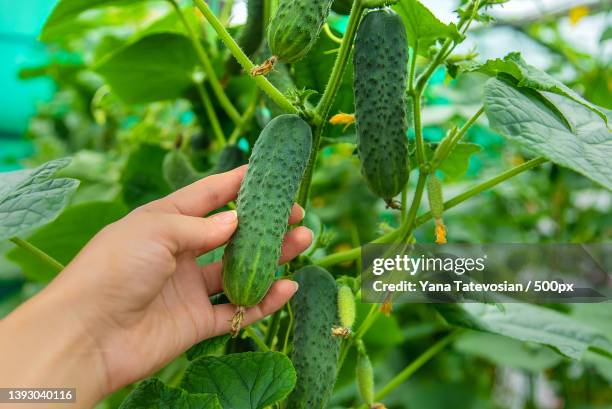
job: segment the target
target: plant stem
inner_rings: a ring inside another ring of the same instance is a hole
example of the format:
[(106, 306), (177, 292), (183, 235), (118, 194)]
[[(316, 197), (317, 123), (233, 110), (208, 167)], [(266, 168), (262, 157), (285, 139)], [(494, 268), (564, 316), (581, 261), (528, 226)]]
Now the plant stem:
[(224, 147), (226, 143), (225, 137), (217, 116), (209, 96), (202, 83), (196, 81), (196, 87), (200, 95), (202, 100), (214, 134), (216, 138), (220, 148)]
[(274, 340), (276, 337), (279, 329), (282, 309), (276, 311), (272, 316), (268, 329), (266, 336), (265, 343), (270, 347), (268, 348), (273, 348)]
[(224, 25), (228, 24), (231, 17), (231, 15), (234, 3), (234, 0), (226, 0), (226, 1), (223, 5), (223, 7), (220, 14), (220, 20)]
[(416, 150), (417, 166), (422, 167), (425, 163), (426, 159), (424, 143), (422, 123), (421, 116), (421, 91), (416, 90), (412, 93), (413, 103), (413, 108), (414, 126), (415, 132)]
[(59, 272), (64, 269), (64, 265), (59, 262), (45, 252), (26, 240), (21, 239), (17, 237), (12, 237), (14, 238), (8, 239), (13, 243), (23, 249), (43, 262), (47, 264)]
[(230, 136), (228, 142), (230, 144), (235, 144), (240, 136), (241, 133), (245, 130), (246, 126), (251, 119), (255, 112), (257, 106), (258, 98), (258, 91), (256, 90), (253, 95), (246, 110), (243, 115), (240, 124), (238, 124)]
[(398, 230), (400, 231), (398, 239), (402, 241), (408, 237), (412, 232), (414, 228), (414, 224), (419, 207), (421, 202), (425, 187), (428, 174), (424, 169), (421, 169), (419, 173), (419, 179), (418, 177), (417, 185), (413, 199), (410, 209), (406, 218), (400, 226)]
[(468, 131), (484, 112), (484, 107), (481, 107), (462, 127), (458, 132), (452, 133), (448, 136), (450, 139), (448, 143), (442, 142), (435, 151), (434, 156), (431, 162), (431, 169), (434, 170), (439, 167), (440, 164), (446, 160), (455, 147), (463, 138)]
[(240, 120), (240, 115), (239, 113), (227, 96), (221, 85), (210, 60), (197, 35), (187, 21), (181, 8), (177, 1), (178, 0), (169, 0), (185, 28), (201, 65), (206, 75), (206, 79), (210, 82), (212, 88), (219, 102), (225, 111), (234, 123), (238, 124)]
[[(544, 158), (535, 158), (503, 173), (470, 189), (463, 193), (458, 195), (444, 203), (444, 209), (447, 210), (494, 186), (523, 172), (531, 169), (549, 161)], [(333, 254), (315, 260), (314, 264), (324, 267), (328, 267), (340, 263), (353, 260), (361, 256), (361, 248), (357, 247), (346, 251)], [(384, 235), (373, 241), (373, 243), (389, 243), (401, 235), (401, 227)], [(432, 218), (431, 212), (428, 212), (415, 219), (413, 229), (423, 224)]]
[(329, 79), (322, 97), (315, 109), (314, 121), (315, 123), (313, 138), (312, 148), (304, 176), (301, 183), (297, 198), (297, 202), (304, 208), (306, 208), (310, 192), (310, 187), (317, 157), (319, 152), (321, 137), (328, 118), (329, 112), (341, 83), (342, 78), (346, 68), (359, 23), (364, 10), (361, 0), (356, 0), (351, 10), (347, 28)]
[[(545, 158), (539, 157), (524, 163), (498, 175), (484, 182), (473, 187), (449, 200), (444, 203), (444, 210), (448, 210), (488, 189), (493, 187), (517, 175), (549, 161)], [(431, 212), (427, 212), (419, 217), (415, 220), (415, 227), (423, 224), (432, 218)]]
[[(202, 13), (224, 43), (245, 71), (250, 73), (255, 66), (253, 63), (227, 31), (211, 10), (204, 0), (193, 0), (194, 4)], [(263, 76), (252, 77), (260, 89), (264, 92), (282, 109), (288, 113), (298, 114), (297, 110), (286, 97)]]
[(250, 327), (252, 326), (248, 326), (244, 328), (245, 333), (254, 341), (263, 352), (268, 352), (271, 350), (270, 349), (254, 330)]
[(418, 54), (418, 41), (417, 43), (413, 50), (413, 55), (411, 61), (410, 69), (409, 74), (409, 81), (408, 88), (410, 92), (414, 92), (414, 84), (416, 72), (416, 62)]
[[(461, 331), (461, 328), (452, 332), (427, 349), (405, 368), (393, 378), (382, 388), (375, 394), (375, 400), (380, 401), (391, 392), (405, 381), (433, 357), (445, 348), (450, 342), (454, 340)], [(357, 409), (367, 409), (367, 405), (363, 404)]]

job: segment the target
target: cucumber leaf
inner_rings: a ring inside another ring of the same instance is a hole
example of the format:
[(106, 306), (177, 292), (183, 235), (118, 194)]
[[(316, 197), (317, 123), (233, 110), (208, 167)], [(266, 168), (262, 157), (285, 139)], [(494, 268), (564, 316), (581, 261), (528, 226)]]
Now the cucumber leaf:
[(609, 161), (612, 156), (612, 140), (610, 132), (605, 123), (591, 110), (569, 98), (548, 92), (539, 92), (524, 88), (519, 88), (509, 82), (496, 78), (490, 78), (485, 85), (485, 109), (491, 128), (513, 141), (558, 164), (569, 168), (595, 181), (608, 189), (612, 190), (612, 169), (609, 165)]
[[(28, 241), (40, 248), (64, 265), (71, 261), (86, 243), (102, 228), (127, 214), (128, 210), (124, 204), (109, 202), (88, 202), (69, 207), (53, 222), (39, 229), (32, 235), (28, 237)], [(15, 248), (6, 255), (8, 259), (18, 264), (26, 277), (31, 281), (43, 283), (49, 282), (58, 272), (47, 264), (32, 256), (26, 251), (20, 248)]]
[(507, 303), (498, 305), (475, 303), (465, 303), (463, 304), (436, 304), (435, 306), (448, 322), (454, 325), (504, 336), (523, 341), (533, 342), (550, 346), (565, 356), (575, 359), (579, 359), (589, 350), (612, 357), (612, 341), (601, 330), (588, 325), (574, 319), (570, 316), (545, 308), (529, 304), (517, 303)]
[(180, 389), (167, 386), (158, 379), (152, 378), (140, 383), (137, 388), (132, 391), (121, 404), (119, 409), (140, 409), (144, 408), (151, 409), (164, 409), (168, 408), (179, 409), (223, 409), (219, 402), (218, 398), (213, 394), (192, 394)]
[(70, 196), (77, 188), (79, 184), (78, 180), (66, 178), (52, 178), (56, 173), (70, 163), (71, 158), (63, 158), (46, 163), (33, 170), (24, 170), (3, 174), (0, 186), (0, 240), (4, 240), (12, 237), (26, 234), (39, 227), (55, 219), (67, 204)]
[(501, 74), (509, 75), (519, 82), (517, 86), (529, 88), (539, 91), (544, 91), (564, 96), (571, 99), (575, 102), (584, 106), (599, 116), (608, 124), (608, 118), (602, 107), (597, 106), (586, 100), (576, 92), (545, 72), (525, 62), (519, 52), (512, 52), (502, 59), (497, 59), (489, 60), (482, 64), (474, 63), (470, 63), (464, 70), (468, 72), (479, 72), (491, 76), (497, 76)]
[(417, 49), (418, 44), (418, 54), (425, 56), (429, 56), (429, 48), (439, 40), (444, 39), (451, 39), (457, 42), (461, 41), (463, 37), (459, 32), (455, 24), (445, 24), (438, 19), (431, 11), (417, 0), (400, 0), (393, 9), (402, 17), (407, 30), (409, 44), (413, 49)]
[(289, 358), (279, 352), (246, 352), (216, 357), (207, 356), (194, 360), (185, 372), (181, 386), (191, 393), (212, 393), (217, 395), (224, 408), (262, 409), (279, 401), (288, 395), (294, 387), (296, 382), (296, 374)]
[(40, 36), (41, 41), (49, 41), (55, 39), (59, 32), (64, 32), (68, 25), (74, 25), (76, 20), (80, 14), (86, 11), (103, 7), (119, 5), (126, 6), (143, 0), (89, 0), (85, 1), (81, 0), (60, 0), (53, 10), (51, 14), (46, 21)]
[(230, 334), (226, 334), (206, 339), (194, 345), (186, 351), (186, 356), (189, 361), (192, 361), (200, 357), (214, 354), (219, 352), (224, 345), (228, 342), (230, 338)]
[(120, 49), (104, 58), (96, 65), (95, 70), (104, 77), (115, 93), (128, 104), (137, 104), (179, 98), (193, 83), (193, 77), (198, 64), (193, 48), (188, 38), (182, 34), (172, 33), (157, 33), (145, 37)]

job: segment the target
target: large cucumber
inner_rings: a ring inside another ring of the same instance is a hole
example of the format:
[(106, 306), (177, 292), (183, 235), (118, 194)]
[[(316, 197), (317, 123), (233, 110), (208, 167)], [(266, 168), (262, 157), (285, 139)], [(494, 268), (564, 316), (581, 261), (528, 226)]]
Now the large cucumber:
[[(252, 57), (259, 48), (263, 40), (264, 30), (263, 26), (264, 18), (264, 0), (247, 0), (247, 20), (241, 31), (237, 41), (238, 44), (247, 56)], [(240, 72), (241, 66), (231, 54), (226, 63), (226, 69), (229, 74), (234, 75)]]
[(292, 63), (298, 61), (307, 54), (315, 43), (328, 16), (333, 0), (281, 0), (278, 8), (268, 28), (267, 38), (272, 54), (283, 62)]
[(338, 318), (336, 298), (337, 294), (336, 282), (329, 272), (317, 266), (308, 266), (299, 270), (295, 275), (295, 279), (299, 284), (299, 290), (290, 302), (294, 313), (293, 349), (291, 358), (297, 373), (297, 382), (294, 390), (288, 399), (286, 409), (324, 409), (333, 389), (337, 373), (337, 363), (339, 351), (339, 338), (332, 337), (332, 327), (338, 324)]
[(354, 55), (354, 86), (358, 148), (362, 172), (371, 190), (388, 202), (402, 190), (409, 178), (409, 157), (408, 152), (406, 100), (407, 64), (408, 51), (405, 28), (399, 15), (389, 9), (373, 10), (365, 15), (360, 25), (356, 36)]
[(223, 261), (223, 286), (225, 294), (232, 303), (238, 307), (232, 329), (236, 333), (240, 326), (245, 307), (254, 306), (262, 300), (272, 283), (279, 258), (282, 241), (287, 229), (288, 218), (310, 154), (311, 146), (311, 130), (307, 123), (295, 115), (283, 115), (271, 120), (263, 130), (254, 146), (249, 167), (241, 186), (237, 199), (238, 227), (225, 249)]

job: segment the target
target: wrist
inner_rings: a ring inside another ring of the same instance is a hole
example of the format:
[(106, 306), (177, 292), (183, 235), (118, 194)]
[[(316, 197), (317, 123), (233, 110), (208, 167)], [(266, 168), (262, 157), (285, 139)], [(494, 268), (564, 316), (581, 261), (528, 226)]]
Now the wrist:
[(91, 407), (107, 393), (108, 380), (102, 356), (93, 338), (79, 321), (74, 311), (80, 306), (78, 302), (71, 302), (72, 297), (60, 288), (48, 288), (24, 304), (0, 322), (0, 354), (3, 364), (0, 370), (0, 387), (29, 388), (76, 388), (77, 407)]

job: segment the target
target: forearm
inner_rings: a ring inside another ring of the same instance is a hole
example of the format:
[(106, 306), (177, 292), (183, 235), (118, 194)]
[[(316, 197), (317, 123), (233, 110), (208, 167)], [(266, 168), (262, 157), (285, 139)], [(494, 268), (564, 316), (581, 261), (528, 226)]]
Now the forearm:
[[(31, 299), (0, 322), (0, 388), (76, 388), (76, 403), (62, 405), (54, 404), (54, 407), (79, 408), (91, 408), (103, 397), (107, 383), (105, 369), (94, 340), (83, 329), (74, 312), (78, 305), (70, 303), (70, 295), (62, 292), (60, 288), (49, 288)], [(34, 408), (40, 406), (33, 403)]]

